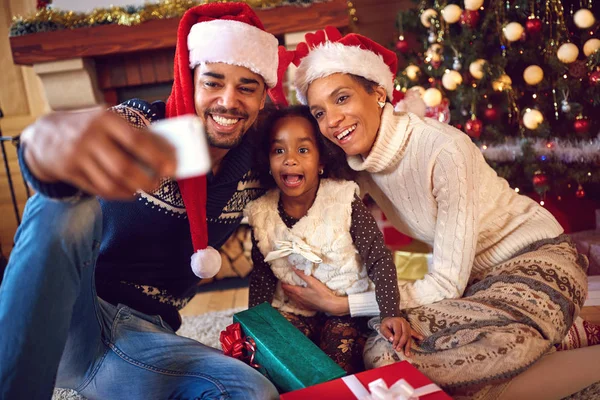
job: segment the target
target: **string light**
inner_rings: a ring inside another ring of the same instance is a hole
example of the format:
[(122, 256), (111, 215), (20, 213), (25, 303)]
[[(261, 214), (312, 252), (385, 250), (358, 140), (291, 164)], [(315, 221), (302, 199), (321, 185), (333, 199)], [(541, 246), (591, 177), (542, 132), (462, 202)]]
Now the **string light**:
[(520, 190), (518, 187), (514, 189), (517, 194), (518, 192), (519, 194)]
[(545, 203), (542, 199), (540, 202), (541, 207), (542, 206), (546, 205), (545, 204)]

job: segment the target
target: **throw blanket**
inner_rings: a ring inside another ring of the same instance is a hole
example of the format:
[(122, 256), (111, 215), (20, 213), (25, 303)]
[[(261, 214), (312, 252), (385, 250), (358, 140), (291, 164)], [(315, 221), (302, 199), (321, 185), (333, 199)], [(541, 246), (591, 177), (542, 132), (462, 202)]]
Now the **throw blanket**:
[[(555, 346), (563, 340), (581, 309), (587, 296), (587, 259), (579, 254), (569, 237), (562, 235), (557, 238), (538, 241), (522, 252), (485, 275), (471, 280), (462, 298), (445, 300), (429, 305), (405, 310), (406, 316), (413, 328), (427, 337), (412, 348), (413, 357), (406, 359), (455, 398), (494, 399), (503, 391), (510, 379), (522, 372), (543, 356), (555, 350)], [(365, 366), (371, 369), (405, 359), (403, 354), (395, 352), (387, 340), (375, 333), (368, 340), (365, 347)], [(379, 318), (370, 320), (371, 327), (378, 330)]]

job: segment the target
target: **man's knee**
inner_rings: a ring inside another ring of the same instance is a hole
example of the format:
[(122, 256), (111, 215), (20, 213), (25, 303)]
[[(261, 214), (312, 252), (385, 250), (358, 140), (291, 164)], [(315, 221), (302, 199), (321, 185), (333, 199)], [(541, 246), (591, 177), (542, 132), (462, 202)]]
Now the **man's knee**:
[(28, 201), (22, 224), (16, 238), (16, 243), (24, 236), (38, 236), (34, 241), (43, 247), (45, 242), (51, 246), (58, 245), (70, 249), (74, 246), (81, 245), (89, 245), (94, 240), (100, 241), (102, 225), (102, 213), (99, 203), (96, 198), (89, 198), (73, 202), (52, 200), (36, 194)]

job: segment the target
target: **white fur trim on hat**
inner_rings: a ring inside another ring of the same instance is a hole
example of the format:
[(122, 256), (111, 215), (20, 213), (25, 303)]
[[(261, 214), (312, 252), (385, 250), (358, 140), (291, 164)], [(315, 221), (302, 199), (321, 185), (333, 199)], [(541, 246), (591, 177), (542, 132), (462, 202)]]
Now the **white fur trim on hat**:
[(391, 100), (393, 96), (393, 81), (394, 77), (390, 69), (381, 56), (371, 51), (363, 49), (357, 46), (347, 46), (341, 43), (327, 42), (314, 48), (307, 56), (303, 58), (295, 74), (295, 84), (298, 99), (302, 104), (307, 105), (306, 94), (309, 86), (314, 80), (328, 76), (335, 73), (344, 73), (358, 75), (372, 81), (385, 88), (387, 95)]
[(253, 72), (262, 76), (268, 87), (274, 87), (277, 83), (278, 53), (278, 41), (273, 35), (246, 23), (230, 20), (211, 20), (193, 25), (187, 38), (190, 66), (190, 70), (202, 63), (214, 63), (218, 62), (245, 67)]

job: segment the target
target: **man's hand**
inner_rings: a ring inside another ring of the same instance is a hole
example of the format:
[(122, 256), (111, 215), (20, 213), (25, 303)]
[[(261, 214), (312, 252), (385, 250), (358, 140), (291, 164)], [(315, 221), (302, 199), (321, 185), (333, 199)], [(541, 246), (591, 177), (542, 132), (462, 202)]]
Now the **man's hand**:
[(380, 328), (381, 334), (391, 342), (395, 351), (401, 352), (404, 346), (404, 353), (407, 357), (411, 356), (410, 350), (412, 346), (412, 337), (421, 340), (424, 338), (421, 334), (412, 329), (409, 323), (406, 319), (399, 317), (387, 317), (382, 320)]
[(160, 177), (173, 176), (176, 166), (175, 149), (165, 140), (150, 132), (134, 129), (122, 118), (110, 112), (96, 111), (66, 112), (54, 113), (41, 118), (25, 130), (22, 136), (25, 160), (33, 175), (43, 182), (67, 182), (92, 195), (97, 195), (107, 199), (130, 199), (138, 189), (150, 191), (157, 187)]

